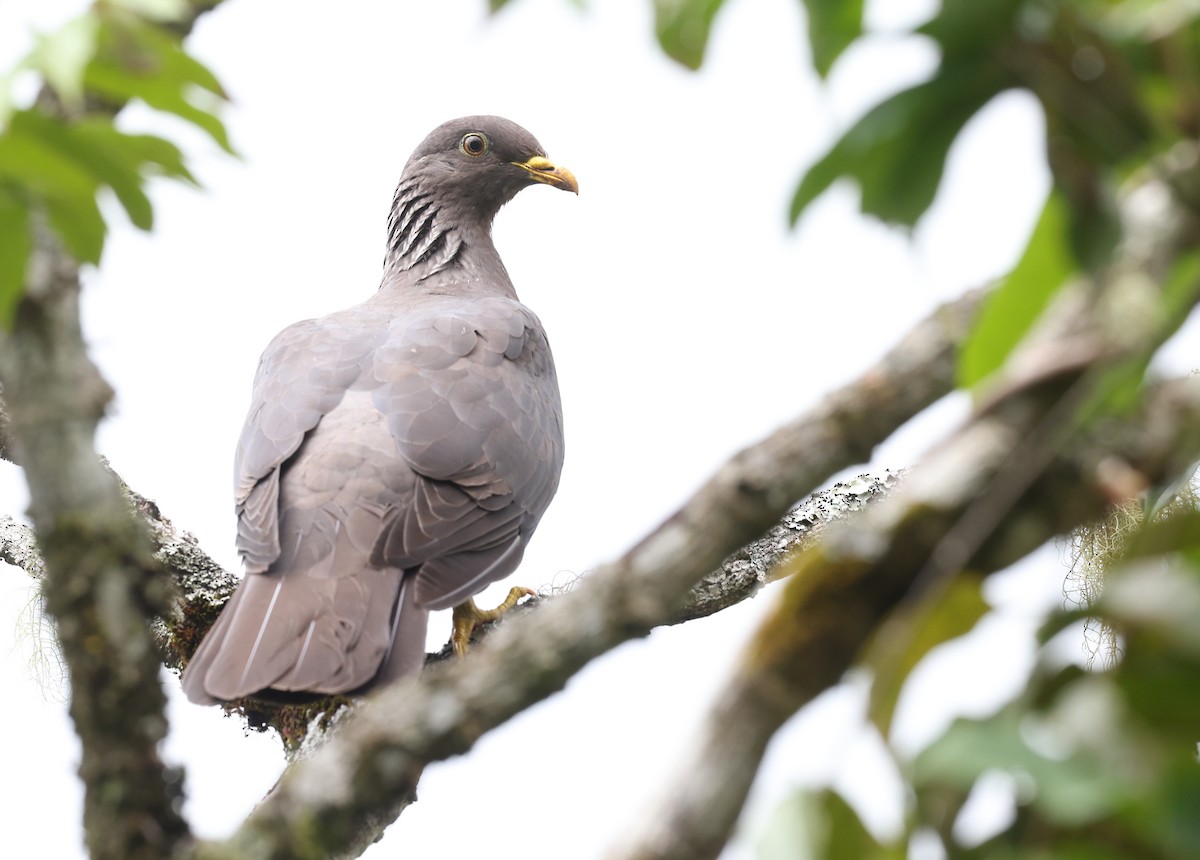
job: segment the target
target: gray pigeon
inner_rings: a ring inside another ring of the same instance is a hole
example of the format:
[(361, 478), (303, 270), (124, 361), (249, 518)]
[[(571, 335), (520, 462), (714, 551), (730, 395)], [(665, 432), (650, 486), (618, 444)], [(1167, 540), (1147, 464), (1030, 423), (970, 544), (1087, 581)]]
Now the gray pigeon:
[(265, 349), (255, 378), (251, 406), (234, 458), (238, 545), (247, 574), (182, 674), (185, 693), (201, 704), (282, 693), (337, 694), (363, 690), (417, 671), (423, 663), (428, 612), (466, 603), (486, 585), (512, 573), (557, 487), (564, 453), (561, 405), (551, 351), (539, 319), (520, 302), (490, 236), (494, 215), (523, 188), (538, 183), (578, 193), (574, 175), (549, 161), (533, 135), (506, 119), (477, 115), (439, 125), (416, 149), (403, 171), (389, 215), (385, 269), (380, 290), (355, 307), (285, 328)]

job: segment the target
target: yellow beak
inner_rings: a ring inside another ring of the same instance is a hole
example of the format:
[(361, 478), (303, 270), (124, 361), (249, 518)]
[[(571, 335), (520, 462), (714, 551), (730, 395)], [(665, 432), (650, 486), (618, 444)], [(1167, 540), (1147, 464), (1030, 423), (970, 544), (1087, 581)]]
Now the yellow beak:
[(555, 164), (543, 156), (534, 156), (525, 162), (514, 162), (512, 163), (528, 172), (534, 181), (579, 194), (577, 180), (571, 171)]

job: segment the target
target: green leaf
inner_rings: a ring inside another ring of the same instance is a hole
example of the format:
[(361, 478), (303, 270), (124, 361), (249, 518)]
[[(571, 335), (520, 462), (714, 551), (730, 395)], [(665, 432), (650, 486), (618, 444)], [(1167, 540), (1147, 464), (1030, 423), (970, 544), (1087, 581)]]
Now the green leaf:
[(136, 14), (141, 17), (163, 22), (172, 22), (184, 19), (189, 14), (189, 3), (185, 0), (106, 0), (109, 4), (123, 8)]
[[(943, 55), (952, 66), (962, 59), (971, 64), (1002, 47), (1011, 40), (1017, 15), (1028, 5), (1027, 0), (943, 0), (939, 14), (915, 31), (937, 41)], [(1032, 21), (1039, 16), (1025, 8), (1026, 16)]]
[(724, 0), (654, 0), (656, 33), (663, 50), (671, 57), (690, 69), (697, 69), (702, 64), (714, 17), (722, 5)]
[(1130, 538), (1122, 559), (1128, 561), (1177, 553), (1183, 553), (1190, 556), (1200, 554), (1200, 501), (1193, 483), (1197, 473), (1197, 466), (1193, 464), (1185, 469), (1177, 482), (1172, 482), (1171, 498), (1166, 498), (1165, 490), (1152, 510), (1146, 515), (1139, 531)]
[(807, 790), (796, 790), (789, 793), (772, 811), (763, 833), (756, 847), (756, 860), (815, 860), (819, 855), (817, 835), (823, 825), (814, 792)]
[(880, 846), (865, 828), (857, 814), (837, 792), (826, 790), (821, 796), (821, 814), (827, 825), (824, 856), (828, 860), (867, 860), (884, 857)]
[(121, 147), (122, 135), (106, 120), (91, 120), (78, 124), (66, 124), (33, 112), (26, 118), (26, 126), (47, 149), (55, 151), (71, 159), (94, 178), (96, 186), (107, 185), (112, 188), (134, 224), (142, 229), (149, 229), (152, 224), (152, 211), (150, 202), (142, 189), (141, 163), (134, 152)]
[(107, 227), (94, 196), (70, 196), (48, 195), (43, 198), (41, 202), (45, 209), (51, 226), (59, 236), (68, 252), (80, 263), (99, 264), (107, 232)]
[(1196, 298), (1200, 291), (1200, 251), (1190, 250), (1178, 257), (1164, 280), (1161, 302), (1164, 325), (1163, 338), (1168, 337), (1176, 332), (1188, 318), (1196, 303)]
[[(1103, 760), (1091, 750), (1072, 749), (1081, 735), (1104, 737), (1103, 732), (1117, 733), (1113, 725), (1119, 703), (1108, 682), (1087, 678), (1068, 687), (1076, 704), (1059, 709), (1063, 712), (1035, 719), (1023, 714), (1021, 707), (1009, 707), (990, 719), (978, 721), (960, 719), (917, 758), (913, 768), (914, 786), (933, 787), (942, 782), (966, 790), (987, 770), (1025, 774), (1038, 786), (1032, 803), (1051, 822), (1074, 827), (1103, 818), (1144, 788), (1129, 772), (1114, 766), (1119, 750)], [(1025, 741), (1025, 735), (1051, 736), (1069, 753), (1051, 758), (1034, 751)], [(1134, 767), (1136, 763), (1122, 762), (1123, 766)]]
[(43, 154), (62, 156), (88, 177), (79, 179), (78, 188), (68, 190), (67, 196), (81, 194), (85, 185), (92, 195), (99, 186), (106, 185), (113, 190), (134, 225), (148, 231), (153, 223), (152, 205), (143, 188), (146, 173), (151, 169), (172, 177), (195, 183), (182, 161), (182, 155), (174, 145), (160, 138), (148, 135), (130, 135), (117, 130), (108, 118), (94, 118), (74, 123), (64, 123), (43, 115), (37, 111), (23, 112), (18, 125), (18, 131), (35, 139)]
[(1019, 262), (989, 299), (961, 353), (958, 367), (959, 387), (973, 387), (1001, 366), (1047, 305), (1052, 297), (1076, 269), (1069, 247), (1067, 206), (1058, 192), (1050, 193)]
[[(1110, 577), (1098, 607), (1106, 618), (1116, 621), (1130, 640), (1126, 649), (1128, 653), (1122, 672), (1128, 683), (1143, 684), (1161, 672), (1190, 672), (1194, 682), (1200, 682), (1200, 668), (1193, 664), (1172, 668), (1173, 653), (1181, 653), (1200, 661), (1200, 627), (1195, 623), (1200, 614), (1200, 579), (1190, 567), (1153, 558), (1121, 568)], [(1150, 681), (1150, 699), (1159, 698), (1166, 704), (1174, 697), (1179, 718), (1185, 720), (1190, 730), (1195, 729), (1196, 715), (1182, 705), (1184, 697), (1193, 698), (1200, 696), (1200, 683), (1186, 690), (1175, 687), (1174, 683), (1157, 683), (1158, 693), (1153, 692), (1156, 682)], [(1195, 528), (1200, 520), (1193, 514), (1179, 517), (1178, 527), (1188, 530)], [(1194, 545), (1198, 538), (1193, 534), (1185, 537)], [(1163, 654), (1164, 648), (1169, 648), (1172, 653)]]
[(24, 292), (28, 258), (32, 247), (27, 206), (18, 197), (0, 188), (0, 224), (4, 225), (0, 232), (0, 327), (7, 329), (11, 327), (17, 305)]
[(795, 193), (790, 212), (793, 225), (807, 207), (841, 176), (856, 180), (862, 192), (861, 211), (897, 225), (912, 226), (932, 203), (942, 176), (948, 150), (966, 122), (1006, 85), (985, 69), (948, 72), (943, 68), (931, 80), (896, 94), (871, 110), (844, 134), (824, 156), (807, 171)]
[(94, 64), (88, 69), (87, 80), (88, 86), (100, 93), (116, 99), (140, 99), (152, 108), (175, 115), (202, 130), (227, 152), (233, 152), (224, 124), (217, 116), (192, 104), (184, 95), (179, 83), (166, 77), (143, 78), (113, 66)]
[(215, 114), (193, 103), (190, 97), (198, 88), (224, 100), (225, 92), (217, 79), (206, 67), (183, 50), (176, 36), (165, 30), (129, 15), (118, 9), (105, 7), (100, 49), (85, 73), (85, 85), (103, 95), (118, 101), (140, 99), (152, 108), (175, 115), (203, 130), (225, 151), (233, 153), (224, 124)]
[(130, 135), (119, 131), (106, 120), (95, 120), (74, 125), (66, 143), (79, 161), (87, 165), (97, 177), (112, 188), (134, 225), (144, 230), (151, 229), (153, 221), (151, 204), (142, 187), (150, 168), (161, 174), (195, 184), (194, 179), (183, 163), (181, 152), (169, 141), (150, 135)]
[(61, 197), (93, 197), (97, 187), (97, 180), (76, 161), (52, 147), (47, 147), (38, 132), (39, 124), (45, 121), (36, 109), (17, 111), (11, 119), (9, 126), (0, 137), (0, 179), (8, 179), (16, 185), (25, 187), (37, 196), (54, 195)]
[[(1171, 748), (1171, 761), (1160, 769), (1160, 778), (1151, 791), (1137, 797), (1123, 817), (1133, 829), (1139, 832), (1145, 844), (1163, 852), (1158, 856), (1193, 859), (1200, 844), (1200, 817), (1195, 814), (1200, 805), (1200, 768), (1196, 767), (1195, 755), (1185, 754), (1195, 746), (1185, 741), (1181, 746)], [(1189, 739), (1194, 740), (1194, 732)]]
[(758, 860), (875, 860), (904, 860), (908, 852), (899, 846), (885, 847), (880, 845), (866, 829), (855, 811), (834, 791), (826, 789), (822, 791), (796, 790), (789, 794), (774, 810), (756, 850)]
[[(1197, 717), (1200, 707), (1200, 673), (1194, 660), (1180, 659), (1162, 649), (1147, 648), (1135, 663), (1120, 673), (1120, 686), (1134, 711), (1165, 738), (1173, 738), (1178, 744), (1195, 747)], [(1152, 639), (1160, 632), (1152, 629), (1141, 632), (1144, 638)], [(1194, 654), (1196, 642), (1194, 633), (1189, 644)], [(1184, 631), (1171, 631), (1182, 636)]]
[(807, 13), (809, 38), (814, 66), (820, 76), (826, 77), (836, 59), (862, 32), (863, 0), (804, 0)]
[[(1150, 314), (1132, 315), (1130, 325), (1137, 339), (1142, 340), (1143, 348), (1119, 362), (1103, 369), (1088, 399), (1079, 410), (1076, 420), (1082, 425), (1093, 424), (1105, 416), (1127, 414), (1141, 403), (1146, 371), (1160, 345), (1183, 324), (1195, 303), (1200, 287), (1200, 251), (1193, 250), (1180, 255), (1164, 278), (1160, 291), (1147, 284), (1155, 293), (1158, 304), (1156, 316), (1145, 319)], [(1134, 278), (1146, 278), (1135, 274)]]
[(12, 86), (17, 76), (25, 69), (24, 64), (19, 64), (4, 72), (0, 72), (0, 134), (4, 131), (15, 109), (12, 97)]
[(54, 147), (46, 145), (46, 139), (39, 133), (49, 121), (35, 109), (15, 113), (8, 128), (0, 138), (0, 179), (27, 190), (31, 201), (45, 208), (51, 225), (58, 233), (68, 251), (80, 262), (98, 263), (103, 246), (105, 225), (94, 198), (100, 181), (77, 161)]
[(135, 155), (143, 163), (154, 165), (162, 175), (180, 180), (195, 186), (199, 184), (184, 163), (183, 154), (174, 144), (167, 140), (153, 135), (130, 134), (120, 133), (120, 146), (127, 149), (131, 155)]
[[(9, 319), (23, 283), (28, 251), (30, 211), (43, 212), (68, 252), (82, 263), (99, 263), (108, 229), (95, 197), (101, 187), (111, 188), (132, 222), (141, 229), (151, 229), (154, 211), (144, 188), (148, 176), (155, 173), (195, 183), (177, 147), (153, 135), (130, 135), (117, 130), (110, 119), (93, 116), (67, 122), (44, 114), (37, 107), (14, 111), (9, 100), (11, 76), (0, 80), (0, 199), (5, 217), (0, 258), (0, 324)], [(141, 99), (151, 107), (179, 116), (206, 131), (221, 147), (231, 151), (224, 125), (215, 115), (191, 100), (198, 95), (222, 100), (225, 92), (210, 71), (183, 51), (178, 35), (147, 20), (143, 15), (169, 20), (187, 9), (177, 0), (115, 0), (96, 4), (86, 14), (47, 38), (16, 68), (38, 70), (68, 106), (82, 107), (85, 91), (113, 100), (115, 107), (131, 99)]]
[(225, 90), (212, 72), (205, 66), (186, 52), (182, 46), (178, 33), (146, 21), (138, 16), (126, 14), (115, 8), (106, 8), (102, 31), (102, 52), (109, 61), (114, 61), (129, 71), (145, 76), (155, 72), (176, 84), (192, 84), (222, 98), (226, 98)]
[(84, 70), (94, 55), (97, 43), (98, 21), (96, 16), (90, 12), (70, 21), (51, 35), (41, 37), (37, 47), (30, 55), (27, 61), (28, 67), (40, 71), (46, 80), (70, 109), (76, 110), (82, 106), (84, 90)]
[(864, 661), (874, 674), (868, 716), (885, 737), (888, 733), (895, 707), (906, 680), (913, 669), (934, 647), (968, 633), (989, 609), (982, 595), (982, 577), (972, 574), (963, 574), (954, 578), (944, 590), (928, 593), (909, 611), (892, 617), (869, 646)]

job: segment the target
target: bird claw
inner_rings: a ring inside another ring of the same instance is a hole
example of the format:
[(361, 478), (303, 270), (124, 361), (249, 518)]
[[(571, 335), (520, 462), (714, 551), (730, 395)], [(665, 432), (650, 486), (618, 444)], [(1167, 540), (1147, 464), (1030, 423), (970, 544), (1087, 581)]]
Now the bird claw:
[(536, 596), (537, 592), (529, 588), (517, 586), (510, 589), (509, 594), (502, 603), (490, 610), (481, 610), (472, 598), (453, 608), (453, 630), (451, 642), (456, 655), (460, 658), (465, 657), (475, 630), (482, 625), (497, 620), (518, 604), (523, 597)]

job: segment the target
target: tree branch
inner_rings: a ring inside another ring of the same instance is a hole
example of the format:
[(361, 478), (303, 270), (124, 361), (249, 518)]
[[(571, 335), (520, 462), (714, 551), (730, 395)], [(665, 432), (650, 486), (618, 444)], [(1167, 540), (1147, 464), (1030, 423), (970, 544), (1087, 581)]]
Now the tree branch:
[(4, 515), (0, 517), (0, 560), (24, 570), (39, 583), (45, 578), (45, 566), (36, 544), (36, 537), (31, 527), (17, 521), (12, 516)]
[(228, 842), (197, 846), (197, 858), (312, 858), (353, 855), (363, 836), (358, 826), (365, 817), (382, 828), (393, 819), (427, 763), (466, 752), (483, 733), (558, 690), (587, 662), (628, 639), (645, 635), (655, 626), (677, 619), (693, 585), (731, 553), (764, 533), (794, 502), (835, 471), (863, 461), (895, 428), (954, 388), (954, 354), (983, 298), (977, 291), (943, 307), (918, 326), (862, 378), (827, 397), (818, 407), (735, 456), (682, 508), (619, 560), (597, 570), (575, 589), (520, 620), (502, 626), (468, 661), (442, 666), (374, 694), (319, 751), (291, 766), (271, 793)]
[[(1113, 370), (1139, 368), (1183, 319), (1185, 308), (1136, 321), (1112, 309), (1129, 306), (1126, 290), (1143, 290), (1148, 276), (1162, 283), (1171, 277), (1174, 263), (1199, 245), (1195, 220), (1178, 205), (1150, 207), (1125, 206), (1125, 241), (1110, 268), (1093, 282), (1064, 290), (1033, 332), (1011, 357), (976, 416), (917, 467), (896, 492), (857, 518), (830, 529), (824, 540), (784, 565), (791, 578), (780, 598), (740, 657), (728, 684), (712, 708), (688, 758), (636, 834), (610, 857), (626, 860), (702, 860), (718, 856), (732, 832), (769, 741), (784, 722), (818, 694), (838, 682), (888, 615), (902, 605), (943, 590), (961, 570), (990, 573), (1011, 564), (1058, 534), (1101, 516), (1107, 506), (1150, 484), (1175, 477), (1200, 457), (1200, 379), (1193, 377), (1148, 387), (1138, 413), (1095, 420), (1097, 398), (1112, 387)], [(1200, 283), (1177, 285), (1194, 303), (1200, 295)], [(1115, 484), (1109, 478), (1115, 472), (1136, 478)], [(1157, 179), (1129, 194), (1162, 187)]]
[[(32, 254), (11, 330), (0, 334), (0, 372), (8, 415), (0, 423), (0, 441), (6, 454), (22, 466), (30, 489), (30, 511), (44, 563), (43, 593), (47, 610), (54, 619), (72, 690), (70, 713), (83, 746), (80, 774), (85, 784), (84, 822), (89, 853), (96, 860), (162, 860), (191, 838), (182, 814), (181, 773), (164, 765), (157, 751), (166, 734), (165, 697), (158, 680), (160, 658), (146, 620), (165, 614), (171, 603), (170, 583), (151, 555), (148, 542), (129, 515), (118, 484), (96, 456), (93, 438), (113, 393), (87, 355), (79, 317), (80, 269), (41, 217), (34, 213)], [(39, 95), (38, 106), (65, 121), (68, 113), (48, 84)], [(180, 26), (190, 27), (194, 15)]]
[(169, 606), (169, 587), (128, 515), (117, 485), (96, 458), (92, 439), (112, 393), (86, 355), (78, 320), (78, 269), (43, 225), (39, 227), (25, 295), (18, 306), (14, 329), (0, 338), (0, 364), (10, 416), (13, 451), (24, 469), (31, 495), (30, 511), (45, 563), (43, 590), (47, 610), (54, 617), (72, 687), (71, 712), (83, 748), (80, 772), (86, 784), (85, 821), (89, 850), (94, 858), (149, 858), (165, 856), (190, 834), (177, 809), (181, 798), (179, 774), (162, 763), (157, 750), (166, 732), (165, 697), (157, 681), (159, 659), (145, 622)]
[[(1018, 404), (1005, 415), (983, 418), (952, 440), (888, 498), (855, 519), (830, 529), (824, 541), (788, 565), (786, 590), (742, 654), (725, 689), (714, 704), (689, 755), (629, 845), (608, 855), (625, 860), (698, 860), (717, 857), (731, 834), (769, 741), (787, 719), (824, 690), (838, 682), (891, 611), (941, 583), (925, 576), (957, 524), (1003, 480), (1010, 435), (1029, 429)], [(1100, 516), (1111, 501), (1100, 464), (1117, 457), (1151, 481), (1170, 476), (1200, 454), (1200, 382), (1183, 378), (1154, 388), (1138, 415), (1088, 434), (1059, 455), (1007, 513), (999, 529), (965, 559), (970, 570), (990, 574), (1042, 545), (1047, 539)], [(956, 472), (954, 483), (947, 483), (944, 469)]]
[(827, 489), (815, 492), (786, 514), (762, 537), (741, 548), (724, 560), (720, 567), (703, 577), (690, 591), (678, 613), (664, 623), (676, 624), (708, 616), (754, 596), (765, 585), (780, 578), (782, 562), (814, 544), (824, 533), (826, 527), (879, 501), (900, 483), (902, 472), (886, 471), (879, 475), (863, 474), (847, 483), (838, 483)]

